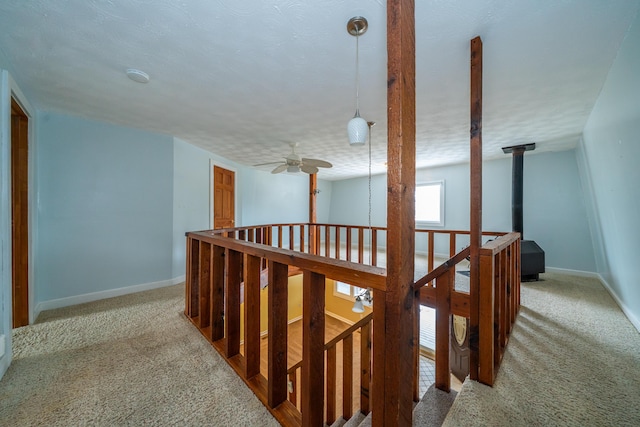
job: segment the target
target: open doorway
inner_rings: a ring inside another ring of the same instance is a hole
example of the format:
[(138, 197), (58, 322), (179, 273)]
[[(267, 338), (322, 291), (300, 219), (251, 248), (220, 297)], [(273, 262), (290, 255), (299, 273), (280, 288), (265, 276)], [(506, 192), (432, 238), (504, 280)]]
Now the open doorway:
[(11, 103), (11, 216), (12, 238), (12, 320), (13, 328), (27, 325), (29, 321), (29, 244), (28, 181), (28, 128), (29, 121), (28, 117), (13, 97)]

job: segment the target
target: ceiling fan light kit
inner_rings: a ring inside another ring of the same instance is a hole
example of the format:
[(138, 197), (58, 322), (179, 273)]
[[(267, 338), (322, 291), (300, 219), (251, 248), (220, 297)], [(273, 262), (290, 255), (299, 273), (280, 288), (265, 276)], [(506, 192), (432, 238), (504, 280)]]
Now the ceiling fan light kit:
[(356, 38), (356, 111), (354, 116), (348, 123), (347, 128), (350, 146), (359, 146), (364, 145), (368, 137), (369, 127), (367, 121), (360, 116), (359, 111), (359, 36), (365, 33), (368, 28), (368, 21), (363, 17), (357, 16), (350, 19), (347, 24), (347, 29), (348, 33)]

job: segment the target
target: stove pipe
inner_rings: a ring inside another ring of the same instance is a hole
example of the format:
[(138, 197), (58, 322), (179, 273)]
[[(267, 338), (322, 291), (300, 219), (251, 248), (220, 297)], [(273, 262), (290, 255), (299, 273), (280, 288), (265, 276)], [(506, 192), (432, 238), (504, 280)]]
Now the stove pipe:
[(544, 273), (545, 269), (544, 251), (533, 241), (527, 241), (523, 239), (523, 156), (526, 151), (531, 151), (535, 149), (535, 143), (526, 144), (502, 148), (504, 153), (513, 155), (512, 166), (512, 231), (521, 233), (521, 276), (522, 280), (539, 280), (539, 273)]

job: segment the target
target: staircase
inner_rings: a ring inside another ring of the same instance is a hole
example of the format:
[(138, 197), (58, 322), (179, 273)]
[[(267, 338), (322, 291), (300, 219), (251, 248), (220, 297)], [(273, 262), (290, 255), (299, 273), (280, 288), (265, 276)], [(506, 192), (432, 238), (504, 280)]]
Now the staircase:
[[(445, 418), (458, 393), (454, 391), (447, 393), (438, 389), (433, 384), (427, 391), (419, 402), (415, 406), (413, 412), (413, 425), (424, 427), (440, 427), (443, 423)], [(345, 420), (341, 417), (332, 424), (331, 427), (370, 427), (372, 414), (365, 415), (360, 412), (356, 412), (349, 420)]]

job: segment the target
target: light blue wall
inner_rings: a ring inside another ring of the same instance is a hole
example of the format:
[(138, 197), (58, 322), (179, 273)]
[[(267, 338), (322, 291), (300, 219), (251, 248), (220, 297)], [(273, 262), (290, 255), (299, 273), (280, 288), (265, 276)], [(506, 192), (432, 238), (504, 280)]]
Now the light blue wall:
[[(595, 263), (586, 211), (574, 151), (526, 154), (524, 165), (524, 232), (525, 238), (534, 240), (546, 251), (546, 266), (583, 271), (595, 271)], [(506, 155), (504, 159), (485, 162), (483, 166), (483, 229), (491, 231), (511, 231), (511, 158)], [(469, 230), (469, 176), (468, 163), (441, 167), (417, 170), (416, 182), (425, 182), (443, 180), (445, 184), (445, 226), (440, 228)], [(330, 218), (331, 223), (356, 224), (364, 225), (367, 221), (368, 187), (367, 177), (333, 182)], [(386, 219), (386, 175), (379, 175), (372, 178), (372, 225), (384, 226)], [(436, 253), (448, 254), (448, 238), (436, 240)], [(426, 251), (426, 241), (417, 238), (416, 247), (417, 251)], [(469, 242), (461, 238), (457, 243), (459, 250)]]
[(640, 169), (637, 164), (640, 157), (640, 138), (638, 131), (640, 124), (640, 16), (637, 16), (620, 49), (594, 108), (584, 129), (580, 160), (588, 199), (593, 210), (591, 214), (599, 271), (631, 320), (640, 330), (640, 287), (635, 266), (640, 238)]
[[(308, 199), (309, 179), (307, 174), (290, 174), (284, 173), (275, 175), (236, 163), (207, 151), (203, 150), (176, 138), (174, 142), (174, 159), (173, 254), (172, 271), (173, 277), (179, 277), (185, 274), (185, 232), (210, 228), (210, 213), (211, 201), (210, 196), (211, 168), (213, 164), (235, 171), (236, 175), (236, 222), (237, 226), (308, 221)], [(331, 182), (319, 180), (318, 186), (322, 190), (318, 197), (318, 222), (327, 221), (332, 187)]]
[(39, 239), (36, 264), (36, 297), (38, 302), (51, 300), (172, 279), (173, 178), (173, 137), (52, 113), (41, 113), (38, 117), (38, 207), (38, 223)]

